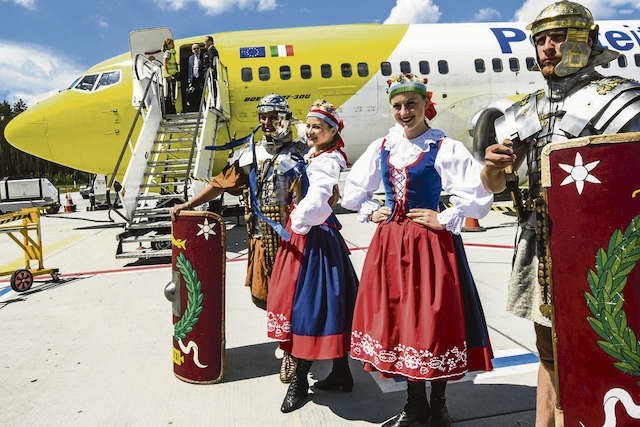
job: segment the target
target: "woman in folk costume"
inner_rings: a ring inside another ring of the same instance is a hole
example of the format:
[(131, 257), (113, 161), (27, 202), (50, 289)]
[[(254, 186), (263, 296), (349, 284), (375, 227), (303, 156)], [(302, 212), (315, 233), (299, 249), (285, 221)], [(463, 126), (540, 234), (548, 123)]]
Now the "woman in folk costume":
[[(480, 182), (481, 165), (475, 161), (461, 142), (447, 137), (443, 131), (430, 128), (425, 118), (432, 119), (436, 113), (424, 80), (410, 74), (401, 74), (388, 81), (388, 92), (395, 124), (384, 137), (373, 142), (353, 166), (346, 183), (342, 206), (359, 212), (359, 220), (379, 223), (364, 262), (352, 326), (351, 357), (365, 362), (365, 369), (378, 371), (386, 376), (407, 378), (408, 398), (404, 410), (383, 426), (420, 426), (430, 421), (432, 427), (451, 424), (445, 404), (446, 381), (461, 379), (468, 370), (491, 370), (492, 353), (484, 317), (459, 234), (465, 217), (480, 218), (488, 213), (493, 199)], [(383, 207), (371, 197), (382, 181), (386, 198)], [(449, 194), (453, 206), (439, 211), (442, 189)], [(427, 401), (425, 381), (431, 381), (430, 405)]]
[(306, 401), (309, 385), (307, 376), (313, 360), (333, 359), (333, 369), (327, 378), (315, 383), (315, 388), (323, 390), (338, 389), (347, 392), (352, 391), (353, 383), (347, 360), (351, 337), (351, 321), (357, 292), (358, 280), (350, 260), (347, 247), (339, 231), (341, 227), (332, 210), (332, 204), (336, 201), (336, 191), (340, 172), (346, 168), (347, 160), (342, 148), (344, 144), (339, 133), (343, 126), (334, 106), (324, 101), (316, 101), (307, 114), (306, 135), (311, 146), (309, 162), (301, 177), (302, 197), (290, 216), (287, 228), (291, 235), (290, 240), (282, 243), (278, 251), (271, 278), (271, 285), (267, 302), (268, 336), (280, 342), (280, 347), (298, 360), (295, 374), (291, 381), (281, 407), (282, 412), (290, 412), (302, 406)]

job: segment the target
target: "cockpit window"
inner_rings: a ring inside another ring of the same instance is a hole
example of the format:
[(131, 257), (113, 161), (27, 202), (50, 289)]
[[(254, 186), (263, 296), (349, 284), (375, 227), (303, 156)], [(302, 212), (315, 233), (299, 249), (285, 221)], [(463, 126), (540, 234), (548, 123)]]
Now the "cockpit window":
[(70, 87), (71, 88), (84, 91), (93, 91), (101, 89), (105, 87), (113, 85), (119, 82), (121, 77), (120, 70), (110, 71), (99, 74), (92, 74), (83, 76), (77, 79)]
[(101, 75), (99, 80), (95, 88), (95, 90), (118, 83), (120, 79), (120, 71), (112, 71), (110, 72), (106, 72)]
[(98, 75), (96, 74), (90, 74), (92, 75), (87, 75), (82, 77), (80, 81), (76, 84), (75, 89), (77, 89), (87, 91), (91, 91), (97, 79)]

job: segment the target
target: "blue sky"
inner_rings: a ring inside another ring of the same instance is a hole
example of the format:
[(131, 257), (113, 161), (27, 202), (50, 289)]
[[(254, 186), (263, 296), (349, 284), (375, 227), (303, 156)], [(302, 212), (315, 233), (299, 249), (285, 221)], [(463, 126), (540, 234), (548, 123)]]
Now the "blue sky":
[[(357, 23), (411, 23), (489, 21), (528, 21), (553, 0), (492, 0), (470, 1), (432, 0), (368, 0), (364, 1), (334, 0), (315, 1), (303, 0), (97, 0), (93, 1), (65, 0), (0, 0), (0, 99), (12, 102), (22, 97), (29, 105), (46, 95), (65, 87), (91, 65), (127, 51), (129, 32), (136, 29), (163, 26), (171, 28), (176, 38), (235, 30)], [(591, 9), (596, 19), (640, 19), (640, 0), (583, 0), (583, 4)]]

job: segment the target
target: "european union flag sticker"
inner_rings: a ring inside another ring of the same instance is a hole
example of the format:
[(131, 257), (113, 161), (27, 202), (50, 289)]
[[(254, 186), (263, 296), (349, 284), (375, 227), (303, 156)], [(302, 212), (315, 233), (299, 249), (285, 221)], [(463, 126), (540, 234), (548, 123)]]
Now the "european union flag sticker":
[(264, 46), (259, 46), (261, 47), (243, 47), (239, 48), (240, 56), (240, 58), (259, 58), (266, 57), (266, 50)]

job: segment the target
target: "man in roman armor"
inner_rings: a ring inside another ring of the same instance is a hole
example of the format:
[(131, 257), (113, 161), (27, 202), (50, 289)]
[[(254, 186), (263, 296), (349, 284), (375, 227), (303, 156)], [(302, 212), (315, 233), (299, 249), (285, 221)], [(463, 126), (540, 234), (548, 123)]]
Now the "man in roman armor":
[(489, 146), (485, 152), (485, 166), (482, 172), (482, 179), (486, 188), (497, 193), (507, 188), (513, 194), (520, 194), (513, 172), (526, 160), (529, 186), (528, 191), (517, 206), (515, 211), (520, 211), (518, 240), (508, 294), (508, 310), (516, 315), (533, 321), (541, 363), (538, 375), (536, 410), (536, 426), (553, 426), (556, 395), (549, 298), (549, 271), (542, 230), (545, 226), (544, 203), (541, 197), (541, 179), (540, 158), (543, 147), (552, 142), (593, 135), (640, 131), (640, 85), (634, 81), (614, 76), (604, 77), (594, 67), (608, 64), (618, 57), (618, 53), (598, 45), (598, 29), (589, 10), (580, 4), (569, 1), (560, 1), (545, 7), (528, 27), (531, 32), (541, 73), (546, 81), (546, 87), (527, 96), (507, 109), (495, 123), (496, 138), (499, 143)]
[[(245, 285), (250, 287), (252, 300), (256, 306), (266, 310), (266, 305), (269, 282), (274, 260), (281, 240), (278, 230), (283, 228), (295, 201), (295, 174), (293, 170), (302, 160), (308, 148), (303, 140), (293, 139), (291, 110), (285, 98), (274, 93), (264, 96), (257, 107), (258, 117), (264, 137), (256, 143), (235, 151), (232, 155), (229, 163), (220, 174), (212, 178), (206, 188), (185, 202), (174, 206), (171, 210), (172, 220), (180, 210), (193, 208), (217, 197), (225, 191), (236, 195), (244, 193), (246, 203), (249, 258)], [(295, 362), (290, 355), (284, 354), (280, 377), (283, 382), (288, 382), (295, 371)], [(252, 175), (256, 178), (253, 184), (250, 179)]]

